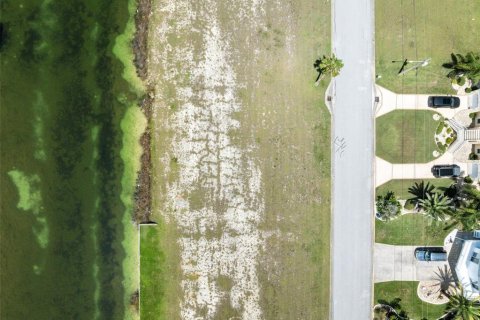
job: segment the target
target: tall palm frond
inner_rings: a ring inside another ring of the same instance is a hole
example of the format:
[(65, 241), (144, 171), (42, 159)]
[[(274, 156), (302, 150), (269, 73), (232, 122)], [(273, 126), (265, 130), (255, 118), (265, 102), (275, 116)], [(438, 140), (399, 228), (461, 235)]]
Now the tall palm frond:
[(414, 186), (409, 187), (408, 192), (414, 196), (408, 200), (415, 204), (417, 208), (421, 208), (420, 200), (422, 200), (426, 199), (428, 193), (429, 195), (433, 194), (435, 187), (428, 182), (425, 185), (425, 181), (421, 181), (420, 183), (415, 182)]
[(476, 320), (480, 319), (480, 297), (472, 298), (474, 297), (467, 297), (462, 286), (460, 289), (453, 293), (444, 292), (449, 299), (445, 311), (445, 318), (451, 319), (468, 320)]
[(431, 217), (434, 220), (445, 220), (446, 214), (450, 212), (452, 208), (451, 200), (444, 196), (438, 193), (432, 194), (427, 194), (425, 199), (419, 200), (419, 204), (423, 209), (427, 215)]

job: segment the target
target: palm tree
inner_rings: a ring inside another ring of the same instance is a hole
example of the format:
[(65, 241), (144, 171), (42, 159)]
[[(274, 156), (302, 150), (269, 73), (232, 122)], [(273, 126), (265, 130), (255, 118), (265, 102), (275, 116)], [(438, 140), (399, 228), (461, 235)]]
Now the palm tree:
[(378, 300), (378, 304), (374, 305), (373, 309), (374, 311), (374, 320), (406, 320), (410, 319), (407, 314), (402, 308), (400, 304), (401, 299), (397, 297), (390, 301), (385, 300), (381, 299)]
[(418, 209), (422, 209), (420, 205), (420, 200), (422, 200), (426, 199), (427, 194), (432, 194), (435, 188), (435, 187), (428, 182), (425, 184), (423, 180), (419, 183), (415, 182), (414, 186), (409, 187), (408, 192), (414, 196), (415, 197), (413, 197), (407, 200), (409, 201), (415, 204), (415, 205)]
[(335, 77), (339, 75), (341, 69), (344, 65), (342, 60), (338, 59), (333, 53), (330, 57), (325, 55), (321, 58), (317, 59), (314, 64), (314, 68), (316, 69), (319, 74), (316, 81), (317, 86), (319, 82), (325, 75), (330, 75), (331, 77)]
[(442, 191), (444, 195), (450, 199), (455, 210), (456, 209), (462, 207), (465, 205), (465, 200), (466, 196), (464, 191), (469, 185), (465, 184), (463, 178), (459, 178), (453, 183), (450, 186), (446, 187), (439, 187), (438, 189)]
[(451, 211), (451, 200), (444, 196), (438, 193), (434, 193), (432, 194), (427, 194), (425, 199), (419, 200), (419, 205), (424, 209), (425, 213), (435, 220), (445, 220), (445, 214)]
[(471, 231), (475, 230), (480, 229), (480, 210), (472, 208), (467, 207), (465, 208), (461, 208), (457, 210), (448, 212), (449, 217), (450, 215), (451, 223), (444, 228), (444, 230), (448, 230), (457, 225), (461, 225), (463, 231)]
[(440, 319), (447, 319), (470, 320), (476, 320), (480, 319), (480, 297), (472, 298), (474, 297), (465, 297), (464, 291), (462, 287), (459, 288), (461, 289), (452, 294), (446, 291), (442, 292), (449, 298), (445, 311), (445, 315)]
[(466, 200), (466, 207), (477, 210), (480, 210), (480, 190), (479, 190), (474, 187), (470, 185), (464, 190), (464, 192)]
[(458, 81), (465, 78), (470, 79), (473, 83), (477, 83), (480, 79), (480, 55), (469, 51), (465, 56), (459, 54), (451, 53), (451, 62), (445, 63), (444, 62), (443, 67), (451, 70), (447, 75), (450, 79)]

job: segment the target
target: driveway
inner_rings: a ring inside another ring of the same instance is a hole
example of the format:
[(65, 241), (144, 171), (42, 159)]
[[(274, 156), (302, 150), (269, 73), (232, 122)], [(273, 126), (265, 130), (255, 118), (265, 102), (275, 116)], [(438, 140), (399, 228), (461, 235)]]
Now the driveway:
[(422, 245), (414, 246), (397, 246), (378, 243), (375, 243), (374, 248), (374, 283), (390, 281), (421, 281), (434, 280), (438, 279), (436, 273), (439, 273), (439, 269), (449, 268), (447, 261), (441, 262), (433, 262), (417, 261), (414, 256), (414, 250), (418, 247), (422, 247)]
[(403, 110), (424, 110), (435, 111), (439, 113), (444, 117), (450, 119), (454, 117), (457, 114), (471, 107), (472, 100), (470, 96), (475, 96), (476, 92), (469, 95), (462, 96), (458, 96), (460, 100), (460, 107), (454, 109), (446, 108), (439, 108), (435, 109), (428, 107), (428, 97), (434, 94), (397, 94), (378, 85), (376, 85), (376, 93), (380, 100), (377, 106), (375, 116), (379, 117), (389, 112), (400, 109)]
[(430, 179), (435, 178), (431, 172), (431, 168), (435, 165), (442, 164), (457, 164), (465, 175), (469, 174), (472, 170), (467, 163), (459, 163), (455, 161), (453, 154), (446, 152), (445, 154), (430, 162), (426, 163), (395, 164), (393, 164), (377, 156), (375, 160), (376, 165), (375, 186), (377, 187), (393, 179)]
[[(331, 319), (337, 320), (354, 319), (371, 319), (372, 291), (373, 207), (373, 194), (374, 138), (373, 123), (374, 77), (373, 0), (335, 0), (332, 5), (332, 30), (333, 34), (332, 51), (345, 63), (340, 75), (333, 79), (330, 94), (333, 98), (332, 105), (332, 204), (331, 257)], [(355, 121), (346, 121), (346, 119), (355, 119)]]

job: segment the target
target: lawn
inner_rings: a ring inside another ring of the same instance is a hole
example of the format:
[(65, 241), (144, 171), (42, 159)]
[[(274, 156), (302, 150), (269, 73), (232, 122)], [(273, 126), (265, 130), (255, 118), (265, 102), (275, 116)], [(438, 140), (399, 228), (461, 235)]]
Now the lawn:
[(414, 185), (414, 183), (419, 183), (423, 181), (426, 183), (429, 183), (437, 188), (442, 187), (446, 187), (450, 186), (453, 182), (451, 179), (445, 178), (441, 178), (437, 179), (399, 179), (391, 180), (387, 182), (376, 188), (376, 195), (384, 195), (388, 191), (393, 191), (399, 200), (400, 199), (406, 200), (414, 196), (408, 193), (408, 188)]
[(375, 220), (375, 242), (396, 245), (408, 245), (431, 246), (443, 245), (444, 239), (449, 232), (444, 230), (445, 223), (441, 222), (434, 222), (425, 215), (423, 214), (405, 214), (396, 219), (386, 222)]
[[(148, 225), (140, 227), (140, 253), (141, 257), (140, 262), (140, 319), (163, 319), (164, 309), (165, 279), (164, 264), (165, 257), (161, 250), (159, 250), (160, 244), (160, 227)], [(155, 297), (153, 300), (151, 297)]]
[[(385, 0), (377, 0), (375, 4), (376, 14), (375, 18), (376, 60), (376, 74), (382, 77), (376, 83), (398, 93), (453, 93), (449, 80), (445, 76), (447, 72), (441, 65), (449, 61), (451, 52), (462, 53), (478, 50), (478, 33), (474, 30), (480, 30), (480, 1), (454, 0), (395, 1)], [(402, 63), (392, 63), (392, 60), (421, 60), (431, 58), (429, 65), (420, 69), (417, 76), (415, 71), (409, 72), (403, 76), (396, 76)]]
[(439, 151), (435, 143), (434, 137), (439, 121), (432, 120), (435, 112), (424, 110), (395, 110), (376, 119), (376, 155), (392, 163), (426, 163), (434, 160), (433, 151), (435, 150)]
[(418, 282), (412, 281), (394, 281), (392, 282), (376, 283), (374, 286), (374, 304), (378, 303), (379, 299), (390, 301), (396, 298), (400, 298), (401, 299), (400, 303), (402, 310), (406, 311), (410, 319), (418, 320), (423, 319), (434, 320), (442, 316), (446, 305), (434, 305), (426, 303), (420, 300), (417, 295), (417, 290)]

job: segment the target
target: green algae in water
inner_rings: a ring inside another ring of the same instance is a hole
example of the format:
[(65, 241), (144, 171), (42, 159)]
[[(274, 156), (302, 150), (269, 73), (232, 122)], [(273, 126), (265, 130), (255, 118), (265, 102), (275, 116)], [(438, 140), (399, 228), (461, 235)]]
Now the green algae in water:
[[(122, 222), (127, 226), (132, 225), (133, 203), (133, 196), (137, 177), (137, 173), (141, 167), (140, 156), (142, 153), (142, 148), (139, 141), (147, 125), (147, 119), (137, 106), (130, 106), (121, 122), (121, 127), (123, 134), (123, 142), (122, 149), (120, 153), (124, 164), (124, 174), (122, 180), (122, 189), (121, 198), (127, 209)], [(132, 227), (125, 229), (125, 239), (122, 243), (127, 253), (126, 258), (123, 263), (124, 276), (127, 292), (133, 293), (138, 288), (139, 278), (139, 255), (138, 248), (139, 238), (137, 230)], [(138, 315), (127, 311), (127, 318), (132, 318)], [(125, 297), (125, 304), (128, 305), (130, 297), (129, 295)]]
[[(17, 207), (25, 211), (31, 211), (35, 216), (37, 224), (32, 227), (33, 232), (36, 236), (41, 248), (45, 248), (48, 244), (48, 236), (49, 234), (48, 225), (45, 217), (41, 215), (42, 205), (42, 200), (41, 193), (38, 187), (41, 178), (36, 174), (29, 176), (18, 170), (13, 170), (8, 172), (8, 173), (18, 190), (19, 199)], [(34, 269), (36, 274), (40, 274), (41, 270), (39, 266), (35, 265)]]
[(38, 189), (38, 185), (40, 181), (40, 177), (36, 174), (29, 177), (21, 171), (15, 170), (10, 170), (8, 174), (17, 188), (18, 189), (19, 199), (17, 206), (19, 208), (26, 211), (30, 211), (31, 210), (34, 214), (38, 214), (40, 212), (42, 200), (40, 190)]
[(34, 153), (34, 157), (39, 160), (46, 160), (45, 144), (44, 139), (45, 134), (44, 125), (44, 118), (48, 112), (48, 109), (44, 101), (42, 93), (40, 91), (36, 91), (36, 100), (34, 104), (34, 116), (35, 120), (34, 125), (34, 129), (36, 140), (36, 149)]
[(135, 32), (135, 28), (134, 15), (136, 11), (136, 1), (130, 0), (128, 3), (129, 19), (126, 25), (124, 32), (116, 38), (115, 42), (115, 46), (113, 48), (113, 52), (122, 63), (124, 65), (124, 69), (122, 74), (125, 80), (129, 83), (136, 94), (140, 96), (145, 92), (145, 87), (143, 83), (137, 74), (135, 66), (133, 65), (134, 55), (131, 44)]
[[(122, 74), (126, 69), (127, 79), (134, 79), (126, 37), (117, 38), (121, 29), (129, 31), (127, 22), (131, 23), (131, 10), (124, 1), (95, 1), (69, 2), (57, 0), (39, 2), (30, 0), (20, 2), (4, 0), (1, 5), (2, 41), (0, 45), (1, 61), (0, 129), (2, 137), (1, 172), (2, 197), (1, 206), (1, 272), (2, 298), (0, 319), (119, 319), (135, 317), (125, 302), (135, 287), (133, 278), (128, 280), (125, 275), (133, 269), (135, 255), (133, 245), (136, 233), (128, 215), (131, 211), (128, 190), (133, 190), (134, 180), (128, 170), (135, 167), (121, 159), (120, 150), (129, 155), (127, 148), (132, 147), (139, 153), (138, 145), (123, 140), (123, 134), (130, 134), (119, 124), (127, 117), (127, 110), (136, 100), (141, 87), (137, 84), (134, 88), (123, 79)], [(117, 51), (126, 67), (111, 52), (117, 40)], [(41, 233), (41, 225), (48, 223), (48, 234)], [(43, 237), (49, 241), (38, 241)]]

